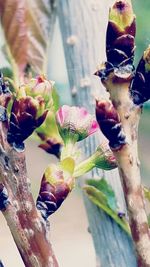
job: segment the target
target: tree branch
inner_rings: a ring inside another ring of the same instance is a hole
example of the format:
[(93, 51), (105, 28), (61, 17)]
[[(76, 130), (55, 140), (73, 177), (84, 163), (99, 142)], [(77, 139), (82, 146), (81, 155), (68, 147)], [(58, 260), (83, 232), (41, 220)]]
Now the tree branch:
[(53, 253), (51, 245), (49, 241), (49, 228), (38, 212), (35, 206), (32, 195), (30, 191), (30, 182), (27, 176), (26, 166), (25, 161), (25, 151), (19, 152), (15, 151), (13, 147), (8, 144), (6, 138), (6, 132), (7, 130), (4, 123), (1, 123), (0, 128), (0, 156), (1, 154), (0, 163), (0, 182), (6, 189), (8, 193), (8, 203), (5, 209), (2, 210), (4, 216), (7, 222), (15, 242), (23, 260), (26, 267), (39, 266), (55, 267), (58, 266), (57, 262)]

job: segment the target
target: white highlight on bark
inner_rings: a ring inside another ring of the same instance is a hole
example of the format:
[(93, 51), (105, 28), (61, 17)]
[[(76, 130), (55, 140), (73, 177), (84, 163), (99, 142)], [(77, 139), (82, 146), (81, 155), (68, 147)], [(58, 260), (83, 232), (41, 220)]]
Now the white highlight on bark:
[(29, 229), (25, 228), (24, 231), (28, 238), (32, 238), (34, 234), (34, 232), (31, 228)]
[(51, 255), (49, 258), (49, 262), (50, 266), (53, 266), (53, 259)]
[(36, 256), (32, 254), (30, 257), (30, 260), (32, 264), (32, 266), (39, 267), (41, 266), (39, 262), (39, 261)]
[(31, 229), (27, 230), (29, 231), (30, 238), (31, 237), (34, 235), (34, 231)]
[[(129, 194), (128, 197), (128, 201), (130, 210), (134, 211), (135, 216), (137, 214), (139, 214), (139, 207), (143, 208), (141, 207), (143, 207), (143, 203), (141, 197), (137, 195)], [(137, 205), (138, 202), (138, 207)], [(144, 210), (143, 211), (144, 213)]]
[(89, 87), (91, 85), (91, 81), (90, 77), (87, 76), (83, 77), (80, 81), (80, 87), (83, 88)]
[(31, 202), (27, 201), (23, 204), (25, 205), (25, 210), (28, 212), (30, 212), (32, 209), (33, 208)]
[(31, 182), (30, 178), (27, 178), (27, 184), (29, 188), (31, 186)]
[(76, 35), (72, 35), (68, 37), (66, 41), (68, 45), (74, 46), (77, 42), (78, 41), (78, 37)]
[(141, 250), (141, 255), (142, 255), (144, 260), (145, 260), (146, 263), (149, 263), (150, 261), (150, 243), (149, 238), (147, 234), (146, 234), (141, 237), (139, 242), (137, 243), (137, 247), (140, 252)]
[(77, 92), (77, 90), (76, 86), (74, 86), (71, 91), (72, 96), (76, 96)]
[(147, 217), (145, 212), (143, 211), (145, 210), (142, 210), (135, 216), (132, 217), (136, 220), (138, 220), (139, 224), (143, 224), (143, 223), (147, 222)]
[(30, 245), (26, 236), (26, 231), (24, 230), (19, 230), (22, 241), (24, 245), (24, 247), (27, 251), (28, 250), (30, 249)]
[(42, 224), (40, 220), (41, 219), (36, 219), (34, 220), (35, 228), (38, 230), (36, 231), (42, 232)]
[(3, 175), (6, 179), (7, 177), (7, 172), (4, 172)]
[(17, 212), (18, 210), (19, 212), (20, 208), (19, 204), (17, 200), (15, 200), (14, 199), (13, 204), (16, 209)]
[(11, 178), (13, 182), (13, 191), (15, 195), (18, 189), (18, 182), (19, 184), (17, 177), (14, 175), (13, 174)]

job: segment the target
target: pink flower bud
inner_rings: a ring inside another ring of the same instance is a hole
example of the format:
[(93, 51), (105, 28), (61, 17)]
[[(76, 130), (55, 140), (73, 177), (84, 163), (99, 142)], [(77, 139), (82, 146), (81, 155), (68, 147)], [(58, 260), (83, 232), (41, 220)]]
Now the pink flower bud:
[(56, 119), (58, 126), (60, 134), (65, 143), (71, 140), (74, 142), (80, 141), (97, 131), (98, 127), (98, 125), (96, 121), (93, 117), (93, 116), (88, 113), (85, 108), (72, 106), (72, 107), (65, 105), (64, 105), (57, 111), (56, 115)]
[(26, 94), (26, 95), (31, 96), (35, 98), (37, 96), (41, 96), (44, 100), (46, 105), (49, 105), (52, 101), (52, 91), (54, 83), (55, 82), (46, 79), (44, 75), (41, 75), (34, 79), (32, 78), (28, 84), (22, 85)]

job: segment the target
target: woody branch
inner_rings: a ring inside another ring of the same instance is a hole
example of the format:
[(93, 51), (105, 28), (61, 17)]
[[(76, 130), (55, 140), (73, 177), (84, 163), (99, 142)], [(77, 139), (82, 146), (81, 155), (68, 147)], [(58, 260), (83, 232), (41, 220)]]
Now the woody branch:
[(102, 82), (106, 89), (110, 94), (111, 101), (97, 101), (96, 113), (98, 121), (102, 131), (109, 140), (110, 146), (117, 160), (120, 175), (122, 182), (127, 205), (129, 220), (132, 236), (137, 254), (138, 267), (150, 267), (150, 256), (149, 252), (150, 248), (149, 230), (147, 218), (144, 205), (141, 181), (137, 148), (138, 126), (143, 102), (149, 98), (145, 93), (146, 92), (145, 87), (149, 77), (146, 72), (138, 74), (140, 70), (144, 70), (149, 57), (149, 49), (145, 52), (144, 56), (137, 69), (135, 77), (133, 71), (133, 62), (135, 46), (134, 42), (135, 32), (135, 17), (132, 10), (131, 1), (126, 0), (116, 1), (112, 8), (110, 10), (109, 21), (107, 30), (106, 45), (107, 62), (101, 66), (101, 68), (96, 74), (101, 77)]

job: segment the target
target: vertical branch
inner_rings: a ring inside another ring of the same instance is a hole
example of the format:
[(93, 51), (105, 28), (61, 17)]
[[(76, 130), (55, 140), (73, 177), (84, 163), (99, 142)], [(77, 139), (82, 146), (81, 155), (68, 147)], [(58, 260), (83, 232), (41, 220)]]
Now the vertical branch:
[[(59, 0), (58, 5), (59, 19), (65, 53), (67, 68), (69, 79), (73, 102), (76, 104), (85, 106), (90, 112), (93, 112), (95, 104), (93, 100), (93, 94), (97, 94), (104, 95), (104, 91), (102, 87), (100, 91), (98, 80), (93, 75), (96, 66), (104, 54), (104, 45), (106, 25), (108, 9), (108, 5), (105, 1), (93, 0), (86, 1), (84, 0), (77, 1), (71, 0)], [(95, 206), (84, 196), (86, 208), (92, 235), (95, 247), (97, 262), (97, 266), (106, 267), (121, 267), (136, 267), (136, 261), (131, 239), (103, 212)], [(121, 206), (124, 211), (125, 208), (123, 195), (119, 178), (117, 171), (107, 172), (107, 176), (105, 172), (99, 172), (96, 170), (92, 172), (92, 177), (105, 175), (106, 179), (111, 183), (116, 193)], [(86, 142), (85, 140), (84, 151), (86, 156), (92, 153), (103, 137), (89, 138)]]
[[(150, 267), (150, 245), (149, 228), (144, 203), (141, 181), (137, 148), (138, 127), (141, 111), (141, 104), (150, 98), (148, 93), (147, 93), (149, 85), (149, 47), (144, 53), (144, 55), (140, 62), (134, 77), (133, 76), (133, 63), (135, 47), (135, 43), (134, 40), (136, 31), (135, 16), (133, 12), (131, 1), (129, 0), (116, 1), (110, 10), (108, 26), (107, 30), (106, 47), (107, 62), (101, 65), (101, 69), (96, 74), (101, 77), (101, 80), (106, 89), (110, 94), (111, 104), (106, 101), (102, 103), (101, 99), (97, 104), (96, 113), (98, 121), (102, 131), (109, 140), (109, 143), (117, 159), (119, 171), (123, 186), (124, 193), (126, 200), (129, 218), (129, 222), (134, 243), (137, 254), (138, 266), (141, 267)], [(143, 78), (141, 82), (139, 77)], [(139, 72), (143, 70), (143, 74)]]
[[(0, 122), (0, 204), (0, 208), (7, 222), (17, 247), (26, 267), (57, 267), (58, 265), (49, 240), (49, 227), (40, 214), (37, 210), (30, 189), (30, 182), (27, 176), (26, 166), (25, 151), (15, 149), (7, 143), (7, 122)], [(4, 30), (6, 39), (9, 45), (10, 50), (14, 69), (16, 86), (24, 77), (24, 73), (29, 64), (30, 66), (36, 72), (40, 72), (42, 68), (45, 70), (46, 61), (45, 63), (47, 44), (49, 35), (52, 37), (56, 14), (56, 1), (52, 0), (47, 2), (43, 1), (16, 1), (10, 1), (0, 2), (0, 10), (1, 20)], [(12, 38), (15, 32), (16, 38)], [(15, 40), (13, 43), (11, 39)], [(0, 112), (2, 107), (0, 105)], [(10, 27), (7, 27), (8, 23)], [(10, 15), (10, 10), (12, 14)]]
[[(140, 107), (135, 107), (130, 99), (125, 97), (123, 98), (119, 97), (121, 93), (125, 96), (125, 93), (128, 92), (128, 88), (118, 85), (120, 92), (116, 98), (112, 98), (114, 105), (118, 111), (120, 115), (121, 121), (127, 141), (127, 144), (120, 149), (114, 152), (117, 159), (120, 175), (122, 179), (124, 192), (126, 199), (129, 215), (131, 230), (137, 253), (138, 259), (138, 266), (150, 266), (150, 262), (149, 253), (150, 248), (149, 229), (144, 205), (139, 166), (140, 166), (137, 151), (137, 134), (139, 118), (141, 111)], [(117, 104), (118, 100), (120, 104), (118, 108)], [(114, 90), (117, 90), (117, 85)], [(128, 116), (125, 115), (128, 114)]]
[[(114, 106), (118, 112), (126, 139), (126, 144), (120, 148), (114, 151), (115, 156), (118, 162), (118, 166), (121, 178), (122, 178), (123, 187), (127, 205), (129, 217), (129, 221), (138, 259), (138, 267), (150, 267), (150, 258), (149, 254), (150, 248), (150, 243), (149, 230), (147, 218), (144, 204), (139, 166), (140, 166), (137, 149), (138, 126), (141, 112), (141, 107), (135, 106), (130, 98), (129, 93), (129, 87), (130, 83), (125, 80), (120, 83), (118, 79), (113, 74), (112, 77), (106, 81), (106, 86), (110, 93), (111, 98)], [(113, 79), (113, 83), (109, 82)]]
[[(52, 249), (51, 245), (49, 241), (49, 231), (48, 227), (43, 219), (36, 209), (30, 189), (29, 180), (27, 176), (26, 166), (25, 161), (25, 155), (24, 151), (18, 152), (7, 143), (6, 136), (6, 129), (4, 123), (1, 123), (0, 134), (1, 139), (0, 152), (1, 157), (0, 162), (0, 183), (1, 187), (5, 193), (4, 196), (4, 205), (2, 209), (3, 214), (7, 222), (15, 242), (20, 253), (24, 263), (26, 267), (33, 267), (37, 266), (46, 267), (57, 267), (58, 265), (54, 255)], [(6, 194), (7, 196), (7, 202), (6, 199)]]

